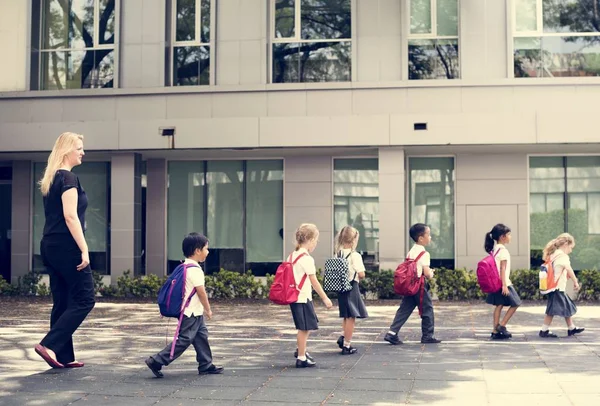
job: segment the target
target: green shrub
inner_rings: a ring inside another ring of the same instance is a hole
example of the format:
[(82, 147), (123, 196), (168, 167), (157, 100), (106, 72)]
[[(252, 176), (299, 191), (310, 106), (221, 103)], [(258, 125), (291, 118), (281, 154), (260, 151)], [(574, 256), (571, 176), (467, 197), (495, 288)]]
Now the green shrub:
[(94, 283), (94, 289), (96, 294), (100, 293), (102, 289), (104, 286), (103, 280), (103, 276), (99, 273), (95, 271), (92, 271), (92, 275)]
[(41, 296), (46, 297), (51, 295), (51, 293), (48, 286), (44, 283), (40, 284), (39, 284), (37, 288), (37, 295)]
[(440, 300), (476, 300), (484, 298), (485, 294), (481, 290), (477, 282), (476, 272), (463, 269), (456, 269), (452, 270), (443, 268), (436, 269), (434, 283), (432, 284), (432, 289), (437, 295)]
[(119, 297), (119, 293), (118, 289), (114, 286), (110, 285), (106, 286), (107, 285), (103, 286), (99, 289), (99, 293), (104, 297)]
[(538, 300), (542, 298), (541, 294), (539, 292), (539, 270), (523, 269), (511, 271), (510, 278), (516, 291), (521, 299), (528, 300)]
[(23, 276), (18, 278), (18, 283), (17, 290), (19, 295), (28, 296), (36, 296), (38, 289), (38, 285), (42, 277), (40, 273), (35, 271), (31, 271)]
[(130, 270), (126, 270), (123, 275), (117, 279), (117, 296), (126, 297), (133, 297), (150, 298), (155, 297), (167, 278), (160, 278), (153, 274), (144, 276), (131, 278), (130, 275)]
[(394, 280), (392, 270), (380, 270), (379, 272), (375, 271), (367, 272), (365, 279), (360, 284), (361, 293), (366, 294), (367, 292), (375, 295), (379, 299), (392, 299), (396, 297), (393, 286)]
[(578, 281), (581, 287), (580, 289), (578, 298), (584, 300), (600, 300), (600, 271), (594, 270), (582, 270), (577, 274)]
[(1, 276), (0, 277), (0, 296), (12, 296), (18, 294), (18, 288), (12, 285)]
[(222, 269), (218, 273), (211, 275), (205, 276), (205, 285), (208, 296), (215, 299), (251, 298), (264, 298), (268, 293), (268, 288), (260, 281), (256, 279), (250, 270), (244, 273), (229, 271)]

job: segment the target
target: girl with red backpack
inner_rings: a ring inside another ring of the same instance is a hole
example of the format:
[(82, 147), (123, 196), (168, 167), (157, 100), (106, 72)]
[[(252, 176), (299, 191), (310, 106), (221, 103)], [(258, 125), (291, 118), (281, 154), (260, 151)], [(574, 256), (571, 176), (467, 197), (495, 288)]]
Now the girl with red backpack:
[[(491, 334), (491, 339), (507, 339), (513, 337), (506, 327), (507, 324), (521, 304), (521, 300), (518, 294), (514, 288), (510, 279), (510, 275), (511, 269), (510, 265), (511, 259), (510, 254), (505, 245), (510, 243), (511, 239), (511, 229), (503, 224), (496, 224), (490, 232), (486, 233), (485, 238), (484, 248), (487, 253), (494, 255), (496, 264), (502, 284), (502, 288), (496, 292), (488, 293), (486, 303), (495, 306), (493, 317), (493, 330)], [(500, 319), (503, 307), (509, 307), (501, 322)]]
[(549, 327), (552, 322), (554, 316), (564, 317), (568, 328), (567, 333), (569, 337), (584, 331), (584, 328), (577, 328), (572, 321), (572, 317), (577, 311), (577, 307), (565, 292), (568, 278), (573, 279), (575, 290), (579, 290), (580, 286), (571, 266), (569, 256), (575, 245), (574, 237), (567, 233), (563, 233), (556, 238), (550, 241), (543, 250), (543, 257), (544, 261), (549, 261), (552, 265), (554, 273), (554, 280), (557, 289), (547, 294), (547, 300), (546, 315), (539, 336), (543, 338), (557, 338), (558, 336), (550, 331)]
[(290, 257), (289, 262), (293, 263), (294, 278), (297, 283), (306, 275), (305, 282), (300, 289), (297, 302), (290, 304), (293, 319), (297, 330), (297, 349), (294, 356), (297, 357), (296, 364), (296, 368), (314, 367), (316, 364), (314, 360), (306, 350), (308, 338), (311, 330), (318, 330), (318, 319), (316, 315), (312, 301), (312, 289), (314, 288), (327, 308), (328, 309), (332, 308), (332, 303), (322, 288), (316, 276), (315, 260), (309, 255), (317, 246), (319, 231), (314, 224), (302, 224), (296, 231), (295, 237), (296, 243), (295, 250)]

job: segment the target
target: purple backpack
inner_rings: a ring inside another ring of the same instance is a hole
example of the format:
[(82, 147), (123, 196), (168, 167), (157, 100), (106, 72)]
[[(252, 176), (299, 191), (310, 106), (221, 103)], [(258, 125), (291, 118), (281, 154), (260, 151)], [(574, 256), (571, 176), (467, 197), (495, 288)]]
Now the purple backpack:
[(494, 293), (499, 291), (502, 287), (502, 283), (499, 274), (495, 259), (495, 257), (498, 253), (500, 249), (498, 249), (493, 255), (491, 251), (485, 258), (478, 262), (476, 274), (477, 274), (477, 280), (483, 293)]
[(158, 303), (161, 315), (165, 317), (173, 317), (179, 319), (173, 341), (170, 355), (173, 359), (175, 344), (178, 337), (185, 309), (189, 306), (191, 300), (196, 293), (194, 289), (187, 299), (184, 297), (185, 293), (185, 283), (187, 275), (187, 269), (196, 265), (186, 264), (179, 264), (161, 288), (158, 294)]

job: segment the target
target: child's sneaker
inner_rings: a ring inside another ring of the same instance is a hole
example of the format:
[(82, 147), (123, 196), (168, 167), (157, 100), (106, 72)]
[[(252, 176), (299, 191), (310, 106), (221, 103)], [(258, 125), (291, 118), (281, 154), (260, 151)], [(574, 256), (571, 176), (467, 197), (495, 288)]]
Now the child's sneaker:
[(580, 328), (574, 327), (576, 328), (570, 329), (568, 331), (568, 336), (572, 336), (576, 334), (582, 333), (585, 329), (586, 328)]
[(421, 343), (424, 344), (438, 344), (442, 342), (442, 341), (437, 339), (433, 337), (422, 337), (421, 339)]
[(553, 333), (549, 330), (544, 331), (540, 330), (539, 335), (539, 337), (546, 338), (558, 338), (558, 336), (557, 335)]
[(343, 349), (344, 340), (344, 336), (342, 334), (337, 340), (336, 342), (340, 349)]
[[(313, 357), (308, 353), (310, 352), (305, 352), (305, 354), (306, 358), (313, 362), (314, 362), (314, 361)], [(294, 358), (297, 358), (298, 356), (298, 349), (296, 349), (294, 353)]]
[(403, 344), (401, 343), (403, 342), (399, 339), (398, 334), (392, 334), (388, 332), (383, 339), (393, 345)]
[(163, 378), (164, 376), (162, 372), (161, 371), (162, 365), (157, 362), (151, 357), (150, 357), (145, 360), (145, 362), (148, 367), (153, 373), (157, 378)]
[(342, 349), (341, 354), (344, 355), (349, 355), (357, 353), (357, 349), (351, 346), (347, 347), (345, 345)]
[(307, 359), (303, 361), (298, 359), (296, 359), (296, 368), (302, 368), (313, 367), (317, 364), (315, 362), (310, 360), (307, 357)]

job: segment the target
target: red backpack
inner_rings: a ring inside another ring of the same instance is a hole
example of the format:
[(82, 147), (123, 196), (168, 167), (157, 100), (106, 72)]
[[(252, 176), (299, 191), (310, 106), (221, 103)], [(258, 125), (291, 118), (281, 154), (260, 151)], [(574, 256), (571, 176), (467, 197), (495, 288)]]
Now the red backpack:
[(502, 284), (496, 262), (495, 258), (501, 248), (492, 254), (492, 252), (480, 261), (478, 263), (476, 272), (479, 285), (483, 293), (493, 293), (498, 292), (502, 288)]
[(399, 264), (394, 273), (394, 290), (396, 294), (404, 296), (413, 296), (420, 292), (419, 307), (419, 315), (422, 315), (422, 308), (424, 285), (424, 276), (418, 277), (417, 264), (421, 256), (425, 254), (424, 250), (414, 259), (410, 259), (408, 256), (403, 263)]
[(282, 262), (278, 267), (272, 284), (269, 293), (269, 298), (273, 303), (281, 305), (288, 305), (294, 303), (298, 300), (299, 293), (303, 286), (307, 277), (306, 273), (298, 284), (296, 284), (293, 267), (298, 260), (307, 253), (302, 253), (291, 263), (292, 253), (287, 261)]

